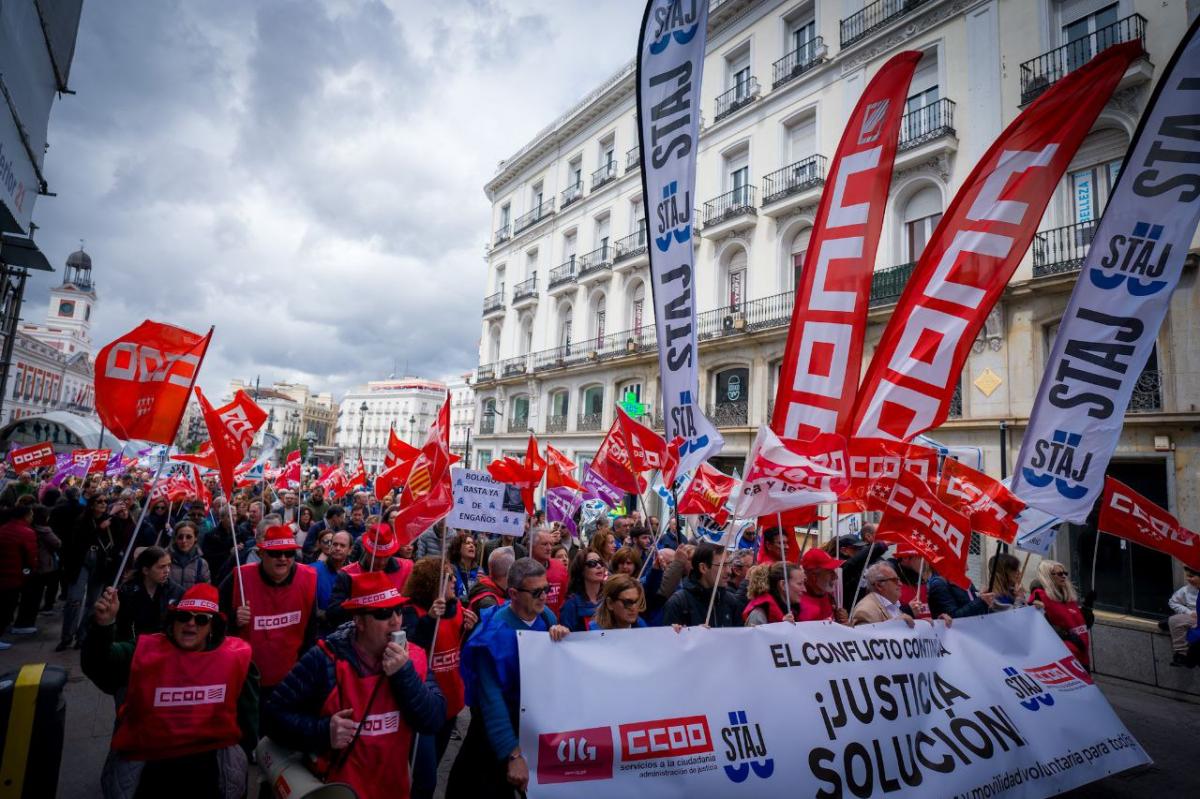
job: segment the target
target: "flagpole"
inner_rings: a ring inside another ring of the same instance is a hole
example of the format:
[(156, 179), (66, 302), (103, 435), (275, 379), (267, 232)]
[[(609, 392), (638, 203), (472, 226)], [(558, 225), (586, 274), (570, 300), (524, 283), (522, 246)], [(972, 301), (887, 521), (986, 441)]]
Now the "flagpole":
[[(446, 585), (448, 580), (445, 574), (446, 551), (447, 547), (443, 546), (440, 560), (439, 575), (439, 584), (440, 592), (436, 598), (444, 599)], [(435, 661), (439, 626), (445, 614), (444, 613), (435, 619), (435, 625), (429, 649), (429, 659), (430, 669)], [(412, 746), (413, 754), (409, 764), (410, 772), (410, 778), (415, 765), (420, 736), (420, 733), (414, 733)], [(374, 556), (372, 552), (372, 560)]]
[[(660, 522), (659, 531), (655, 537), (651, 546), (651, 553), (649, 553), (642, 565), (639, 575), (639, 582), (644, 576), (648, 566), (653, 560), (652, 553), (657, 551), (659, 541), (666, 527)], [(640, 492), (636, 496), (638, 501), (641, 503), (642, 510), (648, 522), (649, 515), (648, 510), (648, 504)], [(652, 481), (647, 481), (648, 487), (652, 484)], [(661, 470), (658, 475), (661, 477)]]
[[(138, 521), (131, 533), (127, 543), (112, 587), (116, 588), (120, 581), (137, 537), (138, 531), (145, 518), (151, 503), (150, 499), (154, 489), (168, 461), (165, 449), (161, 461), (152, 482), (150, 490), (140, 512)], [(90, 472), (90, 458), (88, 468)]]
[[(727, 545), (722, 547), (726, 550), (726, 556), (718, 566), (716, 578), (711, 594), (704, 622), (705, 627), (709, 625), (712, 613), (715, 603), (715, 597), (720, 584), (721, 576), (725, 560), (729, 557)], [(733, 522), (732, 517), (720, 528), (722, 531), (721, 541), (724, 541), (728, 526)]]
[(235, 559), (235, 572), (237, 576), (239, 591), (241, 598), (241, 606), (244, 607), (247, 605), (244, 587), (244, 580), (240, 569), (241, 565), (238, 553), (238, 544), (236, 528), (232, 511), (232, 502), (227, 501), (227, 511), (231, 526), (231, 537), (233, 542), (232, 549), (232, 553)]
[(780, 542), (781, 559), (784, 564), (783, 575), (784, 573), (784, 587), (786, 607), (786, 613), (792, 613), (790, 598), (790, 589), (787, 569), (786, 546), (787, 532), (783, 527), (781, 512), (777, 511), (777, 522), (780, 532), (779, 538)]
[(924, 557), (921, 557), (919, 565), (917, 586), (916, 587), (916, 601), (924, 603), (921, 599), (921, 593), (923, 573), (925, 562)]

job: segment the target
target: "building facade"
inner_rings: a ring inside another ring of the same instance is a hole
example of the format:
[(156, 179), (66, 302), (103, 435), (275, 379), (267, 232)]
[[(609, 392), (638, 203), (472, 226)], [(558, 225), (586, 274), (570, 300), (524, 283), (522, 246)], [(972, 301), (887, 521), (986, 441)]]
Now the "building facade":
[(450, 448), (453, 453), (465, 458), (469, 453), (475, 416), (475, 404), (474, 391), (470, 383), (474, 375), (469, 373), (446, 382), (451, 401), (450, 414)]
[[(1139, 39), (1147, 53), (1130, 68), (1075, 157), (1041, 222), (1037, 236), (977, 341), (962, 374), (951, 417), (931, 438), (979, 453), (983, 470), (999, 478), (1015, 457), (1054, 335), (1094, 229), (1151, 89), (1197, 8), (1135, 0), (1031, 0), (924, 0), (920, 2), (820, 3), (791, 0), (713, 0), (702, 90), (703, 115), (697, 169), (695, 278), (702, 401), (727, 442), (715, 465), (727, 472), (741, 465), (759, 425), (769, 422), (798, 276), (841, 127), (876, 69), (901, 49), (923, 53), (910, 87), (871, 293), (865, 360), (870, 358), (916, 261), (954, 194), (994, 139), (1040, 92), (1108, 44)], [(613, 420), (615, 402), (632, 394), (655, 410), (648, 420), (662, 430), (635, 112), (633, 64), (624, 67), (503, 163), (484, 189), (493, 206), (479, 366), (474, 379), (478, 420), (474, 464), (523, 451), (529, 429), (585, 465)], [(1189, 345), (1198, 311), (1195, 242), (1152, 359), (1139, 381), (1111, 473), (1177, 514), (1190, 529), (1200, 528), (1199, 428), (1200, 348)], [(1102, 606), (1125, 613), (1156, 614), (1182, 573), (1168, 557), (1102, 540), (1098, 581)], [(1095, 529), (1071, 527), (1058, 537), (1056, 556), (1078, 573), (1088, 570)], [(973, 554), (976, 582), (987, 581), (981, 566), (991, 544), (984, 539)]]
[(420, 448), (429, 428), (446, 399), (448, 387), (445, 383), (410, 377), (370, 382), (346, 394), (339, 405), (335, 444), (345, 461), (353, 462), (360, 452), (368, 473), (378, 473), (382, 468), (391, 429), (405, 442)]
[(28, 323), (20, 325), (20, 331), (49, 345), (68, 357), (80, 352), (90, 357), (94, 354), (90, 330), (93, 312), (97, 301), (96, 288), (92, 280), (92, 261), (90, 256), (81, 249), (68, 256), (65, 266), (63, 282), (58, 286), (50, 289), (45, 322), (40, 324)]

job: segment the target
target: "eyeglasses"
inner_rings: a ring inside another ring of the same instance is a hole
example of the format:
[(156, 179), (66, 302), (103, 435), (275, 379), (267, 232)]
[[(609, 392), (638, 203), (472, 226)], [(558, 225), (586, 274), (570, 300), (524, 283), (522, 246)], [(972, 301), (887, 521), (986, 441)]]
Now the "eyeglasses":
[(628, 599), (619, 597), (615, 600), (620, 603), (627, 611), (635, 608), (640, 603), (641, 599)]
[(368, 610), (366, 615), (370, 616), (376, 620), (383, 621), (389, 621), (393, 616), (401, 614), (402, 610), (400, 605), (388, 608), (381, 608)]
[(519, 592), (528, 594), (535, 599), (542, 598), (546, 593), (549, 587), (545, 586), (533, 589), (515, 588)]
[(211, 614), (184, 612), (176, 612), (175, 619), (181, 623), (185, 624), (193, 621), (199, 627), (208, 626), (212, 619)]
[(600, 560), (587, 560), (584, 565), (588, 568), (595, 568), (603, 566), (603, 562)]
[(1055, 577), (1064, 577), (1068, 576), (1068, 572), (1064, 570), (1060, 570), (1056, 571), (1051, 571), (1051, 575)]
[(319, 543), (322, 546), (330, 546), (333, 542), (333, 538), (322, 538)]
[(265, 555), (281, 559), (295, 559), (295, 552), (291, 550), (287, 550), (285, 551), (268, 551), (264, 552)]

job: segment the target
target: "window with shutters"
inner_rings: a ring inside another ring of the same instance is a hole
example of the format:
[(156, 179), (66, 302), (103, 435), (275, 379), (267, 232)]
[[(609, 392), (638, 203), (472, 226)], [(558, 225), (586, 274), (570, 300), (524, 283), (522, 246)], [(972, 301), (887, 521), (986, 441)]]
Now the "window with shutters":
[(810, 239), (812, 228), (806, 227), (795, 235), (790, 243), (787, 269), (783, 289), (794, 292), (800, 284), (803, 266)]
[(904, 263), (918, 260), (942, 215), (940, 190), (935, 186), (928, 185), (913, 193), (904, 204), (901, 216), (903, 223), (903, 239), (901, 251), (901, 262)]
[(901, 140), (918, 139), (936, 129), (939, 125), (937, 102), (940, 98), (938, 79), (938, 63), (937, 50), (933, 49), (925, 52), (910, 83), (908, 96), (905, 107), (905, 116), (902, 123)]
[(1069, 0), (1059, 4), (1059, 17), (1061, 25), (1061, 45), (1067, 45), (1066, 58), (1068, 71), (1076, 69), (1084, 64), (1100, 51), (1117, 42), (1118, 30), (1108, 28), (1117, 22), (1119, 17), (1118, 4), (1102, 0)]
[(785, 124), (785, 151), (783, 155), (784, 163), (793, 164), (808, 158), (816, 153), (816, 122), (815, 115), (809, 114), (799, 119)]

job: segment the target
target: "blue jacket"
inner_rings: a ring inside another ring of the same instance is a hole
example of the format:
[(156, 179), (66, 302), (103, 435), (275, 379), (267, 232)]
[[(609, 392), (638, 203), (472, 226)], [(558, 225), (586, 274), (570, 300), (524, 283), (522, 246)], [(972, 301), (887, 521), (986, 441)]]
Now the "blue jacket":
[(326, 610), (330, 602), (332, 592), (339, 571), (328, 568), (328, 561), (315, 561), (312, 566), (318, 577), (316, 603), (319, 610)]
[(944, 613), (953, 618), (961, 618), (982, 615), (989, 613), (989, 607), (982, 599), (978, 598), (976, 587), (972, 584), (969, 592), (951, 583), (939, 575), (934, 575), (927, 582), (928, 602), (932, 616), (936, 618)]
[(594, 615), (598, 603), (588, 600), (584, 594), (572, 593), (568, 597), (561, 608), (559, 614), (559, 622), (573, 632), (585, 632), (585, 619), (591, 619)]
[[(589, 621), (588, 627), (588, 631), (596, 631), (604, 629), (600, 627), (595, 619)], [(640, 617), (638, 617), (634, 626), (634, 628), (644, 628), (648, 627), (646, 621)]]
[[(265, 706), (262, 723), (263, 733), (285, 747), (315, 754), (326, 753), (330, 749), (329, 716), (322, 716), (322, 707), (336, 687), (335, 663), (320, 646), (313, 646), (302, 657), (272, 693)], [(428, 670), (425, 680), (421, 680), (410, 662), (389, 678), (389, 683), (406, 724), (415, 732), (424, 735), (433, 735), (445, 724), (446, 704), (432, 669)], [(325, 638), (325, 643), (338, 659), (347, 660), (361, 675), (361, 667), (352, 642), (354, 626), (350, 621)]]

